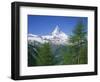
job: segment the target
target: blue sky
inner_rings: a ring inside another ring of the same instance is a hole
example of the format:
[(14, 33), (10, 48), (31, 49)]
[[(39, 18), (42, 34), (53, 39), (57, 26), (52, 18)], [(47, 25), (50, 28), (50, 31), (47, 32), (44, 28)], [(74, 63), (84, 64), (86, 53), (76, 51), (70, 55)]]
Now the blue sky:
[(77, 17), (63, 16), (47, 16), (43, 15), (45, 16), (41, 15), (28, 15), (28, 33), (39, 35), (47, 35), (51, 33), (55, 28), (57, 25), (59, 26), (60, 30), (64, 32), (68, 35), (71, 35), (73, 29), (75, 29), (75, 27), (79, 20), (82, 19), (82, 21), (85, 27), (87, 28), (88, 20), (88, 18), (86, 17)]

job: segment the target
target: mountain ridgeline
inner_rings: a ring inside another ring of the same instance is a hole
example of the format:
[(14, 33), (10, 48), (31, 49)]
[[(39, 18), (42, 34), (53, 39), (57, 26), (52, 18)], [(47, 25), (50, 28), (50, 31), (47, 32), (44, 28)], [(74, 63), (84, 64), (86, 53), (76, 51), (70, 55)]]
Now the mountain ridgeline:
[(41, 66), (58, 65), (66, 65), (85, 64), (89, 63), (87, 61), (87, 34), (86, 29), (82, 23), (83, 22), (78, 22), (78, 23), (73, 31), (73, 34), (69, 36), (65, 33), (61, 31), (59, 27), (57, 25), (56, 27), (52, 33), (50, 35), (40, 36), (32, 34), (28, 34), (28, 66)]

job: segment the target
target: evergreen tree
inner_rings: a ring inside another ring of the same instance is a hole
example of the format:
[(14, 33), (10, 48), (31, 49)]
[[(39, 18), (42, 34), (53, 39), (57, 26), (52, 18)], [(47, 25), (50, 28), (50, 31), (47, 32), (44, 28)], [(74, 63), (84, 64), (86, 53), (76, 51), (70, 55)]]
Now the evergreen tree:
[(53, 56), (50, 45), (49, 43), (45, 43), (41, 46), (43, 47), (40, 47), (38, 51), (39, 53), (37, 61), (37, 65), (52, 65), (53, 63)]
[(65, 49), (62, 51), (63, 59), (63, 63), (64, 65), (68, 65), (72, 64), (72, 54), (71, 56), (72, 53), (70, 49), (71, 46), (66, 45)]
[(87, 34), (86, 29), (83, 24), (82, 21), (83, 20), (79, 21), (77, 25), (76, 24), (76, 28), (73, 30), (73, 34), (70, 38), (71, 52), (72, 50), (73, 60), (72, 59), (73, 63), (74, 64), (87, 63), (87, 36), (86, 38)]

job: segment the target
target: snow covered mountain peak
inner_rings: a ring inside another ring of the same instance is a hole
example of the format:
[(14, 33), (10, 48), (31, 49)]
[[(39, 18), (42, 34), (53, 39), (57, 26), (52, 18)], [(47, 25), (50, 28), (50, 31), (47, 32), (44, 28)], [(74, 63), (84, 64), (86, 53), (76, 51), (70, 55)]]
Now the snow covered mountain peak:
[(57, 25), (51, 34), (52, 35), (46, 35), (40, 36), (32, 34), (28, 34), (28, 41), (34, 42), (35, 41), (42, 43), (48, 42), (59, 45), (60, 44), (67, 44), (68, 40), (68, 35), (67, 35), (63, 32), (62, 32), (58, 26), (59, 25)]
[(59, 26), (57, 25), (54, 30), (53, 29), (52, 35), (55, 35), (56, 33), (56, 35), (60, 33), (61, 32)]
[(52, 34), (52, 36), (63, 38), (68, 38), (68, 37), (65, 33), (61, 31), (58, 25), (57, 25), (53, 31)]

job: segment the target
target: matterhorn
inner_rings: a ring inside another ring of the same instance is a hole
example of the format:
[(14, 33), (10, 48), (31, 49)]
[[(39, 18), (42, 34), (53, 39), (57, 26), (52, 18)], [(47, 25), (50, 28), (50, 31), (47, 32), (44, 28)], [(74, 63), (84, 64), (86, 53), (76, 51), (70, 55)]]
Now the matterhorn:
[(53, 44), (60, 45), (68, 44), (68, 35), (61, 31), (58, 25), (57, 25), (53, 31), (51, 32), (53, 33), (49, 33), (51, 34), (41, 36), (32, 34), (28, 34), (28, 41), (35, 42), (33, 41), (37, 42), (36, 41), (40, 43), (44, 43), (48, 42)]

